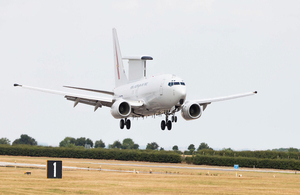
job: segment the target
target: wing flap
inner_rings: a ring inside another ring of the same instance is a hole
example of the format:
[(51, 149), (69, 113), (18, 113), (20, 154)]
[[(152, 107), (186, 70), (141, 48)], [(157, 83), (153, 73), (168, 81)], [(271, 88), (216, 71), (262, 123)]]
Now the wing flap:
[(74, 101), (74, 107), (79, 103), (85, 104), (87, 105), (94, 106), (94, 111), (96, 111), (99, 107), (101, 108), (102, 106), (111, 107), (112, 103), (110, 102), (101, 101), (92, 99), (81, 98), (72, 96), (65, 96), (66, 99), (70, 101)]

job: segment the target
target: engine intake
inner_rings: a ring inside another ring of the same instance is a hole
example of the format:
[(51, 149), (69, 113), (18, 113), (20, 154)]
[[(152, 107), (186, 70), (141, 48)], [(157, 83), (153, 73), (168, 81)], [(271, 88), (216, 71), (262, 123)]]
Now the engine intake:
[(125, 118), (129, 116), (131, 112), (131, 105), (127, 102), (123, 100), (117, 100), (116, 103), (115, 101), (111, 107), (111, 113), (114, 118), (118, 119)]
[(200, 105), (198, 103), (194, 102), (187, 102), (183, 107), (181, 113), (182, 117), (186, 120), (191, 120), (198, 119), (202, 114), (202, 109)]

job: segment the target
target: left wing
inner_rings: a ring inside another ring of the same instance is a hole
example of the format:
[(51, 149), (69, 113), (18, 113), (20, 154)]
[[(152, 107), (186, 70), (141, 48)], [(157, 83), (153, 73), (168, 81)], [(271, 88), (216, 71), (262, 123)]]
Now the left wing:
[(81, 103), (89, 105), (94, 106), (94, 111), (96, 111), (100, 106), (100, 108), (103, 106), (111, 107), (114, 102), (114, 99), (112, 98), (105, 98), (101, 97), (91, 96), (86, 95), (69, 93), (58, 91), (46, 89), (39, 88), (28, 86), (18, 84), (14, 84), (14, 86), (16, 86), (28, 89), (50, 93), (54, 94), (63, 95), (67, 100), (74, 101), (74, 107), (79, 103)]
[(223, 101), (232, 99), (244, 97), (253, 95), (257, 94), (257, 91), (253, 91), (255, 92), (251, 92), (240, 94), (239, 94), (228, 96), (213, 98), (204, 99), (200, 100), (196, 100), (194, 101), (198, 103), (198, 104), (203, 106), (203, 112), (209, 103), (210, 105), (213, 102)]

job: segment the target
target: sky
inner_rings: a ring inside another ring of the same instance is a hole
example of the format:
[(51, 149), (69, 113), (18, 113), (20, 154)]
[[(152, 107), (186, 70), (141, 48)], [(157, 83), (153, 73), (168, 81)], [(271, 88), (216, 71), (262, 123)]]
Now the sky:
[[(300, 148), (300, 126), (299, 122), (300, 98), (300, 1), (270, 1), (266, 0), (232, 1), (205, 0), (201, 1), (157, 0), (67, 1), (50, 0), (46, 1), (19, 1), (1, 0), (0, 8), (0, 137), (6, 137), (12, 142), (22, 134), (26, 134), (37, 140), (39, 145), (58, 146), (60, 141), (68, 136), (76, 138), (85, 137), (94, 141), (102, 139), (107, 146), (115, 141), (131, 138), (144, 149), (147, 143), (156, 142), (161, 148), (170, 149), (176, 144), (182, 150), (186, 150), (189, 145), (194, 144), (197, 148), (203, 141), (214, 149), (231, 148), (235, 150), (264, 150), (285, 147)], [(147, 63), (147, 76), (165, 73), (175, 74), (185, 81), (187, 89), (187, 100), (193, 100), (237, 94), (258, 90), (258, 95), (227, 101), (214, 103), (208, 106), (199, 119), (187, 122), (177, 112), (178, 120), (170, 131), (160, 129), (161, 117), (133, 120), (131, 130), (119, 129), (119, 120), (113, 118), (110, 113), (110, 108), (104, 107), (95, 112), (93, 107), (81, 104), (73, 108), (73, 102), (65, 100), (63, 96), (50, 94), (13, 87), (14, 83), (62, 91), (86, 94), (90, 93), (61, 87), (67, 85), (112, 91), (114, 87), (112, 29), (116, 27), (123, 56), (151, 55), (154, 60)]]

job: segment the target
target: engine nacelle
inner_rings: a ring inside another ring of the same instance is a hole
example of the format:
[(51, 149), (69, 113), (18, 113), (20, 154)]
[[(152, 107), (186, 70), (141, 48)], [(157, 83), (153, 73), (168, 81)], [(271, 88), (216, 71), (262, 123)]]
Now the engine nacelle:
[(111, 113), (114, 118), (118, 119), (125, 118), (129, 116), (131, 112), (131, 105), (129, 103), (124, 100), (117, 100), (116, 103), (115, 101), (111, 107)]
[(185, 103), (182, 109), (181, 113), (182, 117), (186, 120), (191, 120), (198, 119), (202, 114), (202, 109), (200, 105), (198, 103), (194, 102), (188, 102), (186, 103)]

